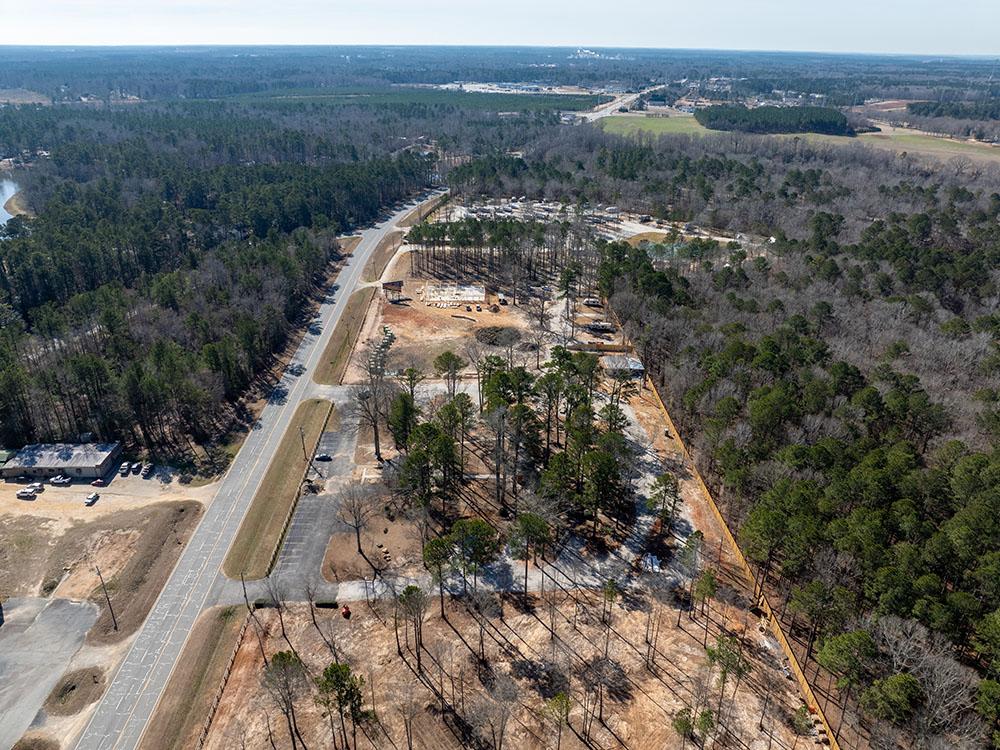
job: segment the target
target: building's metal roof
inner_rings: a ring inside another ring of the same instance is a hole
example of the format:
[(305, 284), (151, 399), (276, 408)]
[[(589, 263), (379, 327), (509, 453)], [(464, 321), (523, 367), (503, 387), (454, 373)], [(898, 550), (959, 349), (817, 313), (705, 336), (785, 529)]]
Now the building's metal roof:
[(18, 451), (4, 466), (5, 469), (64, 468), (86, 468), (98, 466), (119, 449), (120, 443), (114, 443), (50, 444), (35, 444), (26, 446)]
[(602, 356), (600, 360), (602, 365), (606, 370), (617, 371), (627, 370), (632, 371), (644, 371), (644, 367), (641, 361), (635, 357), (631, 357), (624, 355), (612, 354)]

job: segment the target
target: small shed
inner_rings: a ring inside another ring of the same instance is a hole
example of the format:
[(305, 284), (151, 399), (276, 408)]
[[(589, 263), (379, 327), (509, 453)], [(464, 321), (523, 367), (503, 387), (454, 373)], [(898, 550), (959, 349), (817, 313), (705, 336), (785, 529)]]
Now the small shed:
[(383, 282), (382, 289), (386, 297), (392, 301), (398, 301), (402, 295), (403, 283), (402, 279), (397, 281), (391, 281)]

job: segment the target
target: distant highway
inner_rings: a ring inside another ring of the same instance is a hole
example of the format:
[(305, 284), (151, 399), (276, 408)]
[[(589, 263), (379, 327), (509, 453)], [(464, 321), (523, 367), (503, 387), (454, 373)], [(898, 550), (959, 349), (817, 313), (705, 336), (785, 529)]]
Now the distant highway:
[(415, 207), (412, 203), (382, 223), (360, 232), (362, 238), (336, 279), (339, 288), (332, 302), (324, 302), (319, 309), (320, 331), (305, 334), (292, 361), (306, 369), (298, 378), (286, 373), (276, 388), (287, 395), (266, 404), (222, 481), (216, 495), (186, 547), (141, 630), (137, 634), (76, 745), (78, 750), (104, 750), (134, 748), (138, 745), (198, 615), (215, 601), (211, 597), (227, 552), (238, 531), (275, 452), (299, 404), (312, 394), (312, 375), (329, 340), (346, 309), (349, 297), (362, 282), (363, 269), (379, 244)]
[(583, 112), (576, 113), (580, 120), (587, 122), (594, 122), (602, 118), (616, 114), (621, 107), (628, 108), (637, 101), (639, 97), (643, 94), (653, 90), (654, 87), (639, 92), (620, 95), (614, 98), (611, 102), (598, 106), (591, 110)]

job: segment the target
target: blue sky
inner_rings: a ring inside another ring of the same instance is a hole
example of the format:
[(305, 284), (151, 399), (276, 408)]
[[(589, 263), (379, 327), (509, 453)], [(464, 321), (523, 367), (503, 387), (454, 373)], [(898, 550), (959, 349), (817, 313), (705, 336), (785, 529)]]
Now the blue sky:
[(1000, 0), (623, 0), (276, 0), (0, 0), (1, 44), (469, 44), (605, 46), (877, 52), (931, 54), (1000, 54)]

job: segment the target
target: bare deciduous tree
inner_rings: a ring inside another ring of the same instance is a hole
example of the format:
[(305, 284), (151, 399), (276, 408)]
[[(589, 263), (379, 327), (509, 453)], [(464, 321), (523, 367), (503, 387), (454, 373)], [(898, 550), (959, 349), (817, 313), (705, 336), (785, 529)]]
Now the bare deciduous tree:
[(477, 701), (473, 706), (472, 723), (479, 728), (482, 733), (487, 735), (494, 750), (503, 750), (507, 729), (511, 716), (516, 705), (519, 692), (515, 681), (508, 675), (501, 673), (495, 676), (494, 683), (488, 694)]
[(361, 541), (361, 532), (366, 529), (369, 521), (378, 511), (379, 498), (371, 488), (353, 482), (344, 487), (338, 492), (333, 501), (337, 504), (336, 518), (354, 531), (356, 539), (357, 553), (364, 556)]

